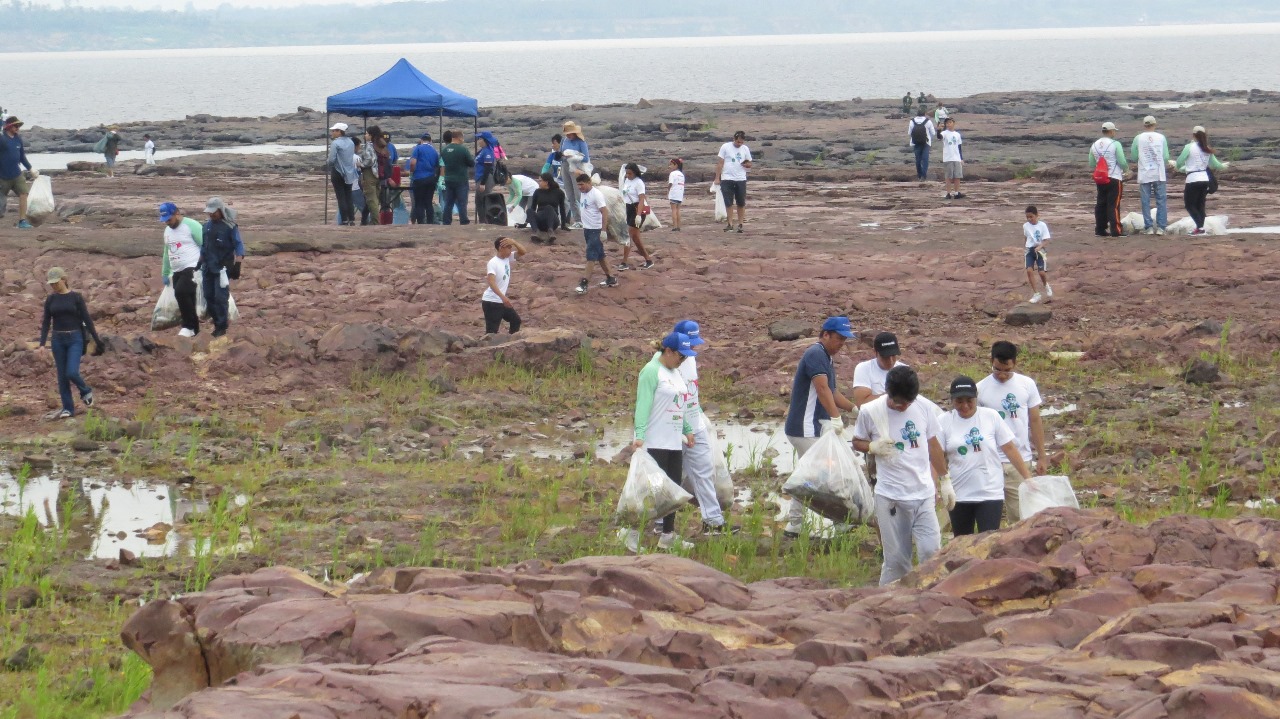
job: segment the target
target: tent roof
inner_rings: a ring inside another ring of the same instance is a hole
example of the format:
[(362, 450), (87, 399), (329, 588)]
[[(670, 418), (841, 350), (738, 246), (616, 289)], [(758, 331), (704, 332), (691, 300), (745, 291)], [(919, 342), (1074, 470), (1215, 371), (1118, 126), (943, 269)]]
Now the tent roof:
[(475, 99), (460, 94), (441, 85), (420, 71), (402, 57), (398, 62), (382, 75), (359, 87), (328, 97), (326, 111), (358, 116), (373, 115), (436, 115), (441, 114), (458, 117), (478, 117), (478, 104)]

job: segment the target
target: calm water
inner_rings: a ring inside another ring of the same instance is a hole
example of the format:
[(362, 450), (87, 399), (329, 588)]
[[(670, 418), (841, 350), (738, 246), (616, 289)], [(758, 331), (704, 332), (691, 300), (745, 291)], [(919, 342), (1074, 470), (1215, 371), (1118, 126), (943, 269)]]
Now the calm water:
[[(293, 111), (299, 105), (323, 109), (326, 96), (355, 87), (383, 72), (402, 55), (443, 84), (477, 98), (482, 107), (500, 105), (634, 102), (641, 97), (703, 101), (831, 99), (898, 97), (907, 89), (951, 97), (994, 91), (1035, 90), (1239, 90), (1280, 88), (1280, 24), (1099, 28), (1055, 30), (946, 32), (574, 41), (49, 53), (0, 53), (8, 80), (0, 102), (31, 125), (81, 127), (113, 121), (177, 119), (196, 113), (253, 116)], [(533, 78), (561, 77), (576, 62), (580, 77), (556, 82), (536, 82)], [(590, 59), (570, 62), (583, 52)]]

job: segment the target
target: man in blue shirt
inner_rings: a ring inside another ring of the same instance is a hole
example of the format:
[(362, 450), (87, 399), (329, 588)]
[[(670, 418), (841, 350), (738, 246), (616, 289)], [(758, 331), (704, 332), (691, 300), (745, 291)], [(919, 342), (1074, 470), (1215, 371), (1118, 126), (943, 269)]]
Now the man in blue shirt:
[(33, 225), (27, 219), (27, 204), (30, 187), (28, 181), (28, 176), (24, 176), (23, 167), (31, 178), (38, 176), (25, 154), (23, 142), (19, 135), (19, 130), (24, 123), (15, 116), (10, 116), (4, 121), (3, 131), (0, 131), (0, 216), (4, 215), (4, 208), (10, 190), (19, 197), (19, 220), (16, 226), (20, 229), (32, 229)]
[(353, 188), (360, 174), (356, 168), (354, 143), (346, 134), (349, 125), (340, 122), (333, 125), (330, 130), (332, 140), (328, 155), (328, 163), (342, 224), (355, 225), (355, 214), (353, 196)]
[[(582, 165), (590, 162), (589, 148), (584, 138), (582, 128), (574, 121), (565, 121), (562, 126), (564, 137), (561, 146), (561, 154), (571, 151), (582, 156), (571, 162), (565, 162), (565, 167), (570, 178), (574, 178), (580, 173), (584, 172)], [(570, 209), (571, 223), (569, 229), (582, 229), (582, 221), (579, 204), (579, 193), (576, 184), (572, 181), (563, 183), (563, 189), (566, 195), (566, 203)]]
[[(832, 357), (842, 349), (847, 339), (856, 337), (846, 316), (829, 317), (823, 324), (817, 342), (805, 351), (795, 373), (789, 408), (784, 427), (784, 432), (797, 453), (797, 458), (802, 457), (821, 435), (821, 420), (829, 420), (837, 433), (843, 429), (840, 411), (853, 411), (854, 405), (837, 390), (836, 373)], [(803, 504), (792, 498), (784, 537), (796, 538), (803, 527)]]
[(411, 189), (413, 204), (411, 222), (417, 224), (435, 224), (434, 197), (438, 181), (440, 156), (432, 144), (430, 133), (424, 133), (419, 139), (419, 143), (414, 149), (408, 162), (411, 175)]

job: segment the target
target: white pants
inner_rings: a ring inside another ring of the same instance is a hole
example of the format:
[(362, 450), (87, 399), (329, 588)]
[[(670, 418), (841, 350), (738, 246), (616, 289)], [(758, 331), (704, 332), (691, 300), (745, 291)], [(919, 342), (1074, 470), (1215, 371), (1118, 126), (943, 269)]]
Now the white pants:
[[(784, 531), (799, 533), (803, 527), (804, 507), (802, 502), (794, 498), (789, 501), (788, 521)], [(801, 438), (787, 435), (787, 439), (791, 443), (797, 454), (797, 462), (817, 441), (819, 437)]]
[(145, 154), (145, 165), (155, 165), (154, 151), (152, 150), (147, 150)]
[(711, 443), (706, 426), (699, 418), (699, 428), (694, 432), (695, 442), (694, 447), (685, 447), (683, 451), (683, 465), (684, 475), (688, 478), (690, 487), (698, 502), (704, 523), (714, 526), (722, 526), (725, 520), (718, 501), (714, 484), (714, 469)]
[(876, 494), (876, 511), (884, 559), (879, 584), (882, 586), (896, 581), (913, 569), (913, 545), (922, 563), (940, 551), (941, 535), (933, 498), (910, 501), (891, 500)]

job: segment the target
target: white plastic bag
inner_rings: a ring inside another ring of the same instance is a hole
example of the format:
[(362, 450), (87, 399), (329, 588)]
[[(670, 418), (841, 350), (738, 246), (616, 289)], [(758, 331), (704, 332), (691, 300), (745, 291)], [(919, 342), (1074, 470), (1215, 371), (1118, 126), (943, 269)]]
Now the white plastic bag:
[(39, 225), (55, 212), (55, 202), (51, 187), (51, 181), (46, 175), (39, 175), (31, 184), (28, 197), (27, 218), (32, 224)]
[(647, 232), (653, 230), (660, 229), (662, 225), (656, 216), (652, 211), (647, 214), (638, 217), (637, 221), (639, 229), (643, 232)]
[(1137, 212), (1129, 212), (1122, 218), (1121, 223), (1122, 230), (1129, 235), (1137, 234), (1143, 231), (1145, 224), (1142, 214)]
[(180, 321), (180, 314), (178, 305), (172, 285), (163, 288), (153, 312), (151, 327), (153, 331), (168, 329), (178, 325)]
[(733, 503), (735, 492), (732, 476), (723, 451), (714, 432), (714, 429), (704, 412), (701, 416), (702, 428), (708, 438), (713, 464), (713, 482), (718, 503), (723, 511), (728, 511)]
[(724, 197), (719, 184), (713, 184), (711, 187), (712, 194), (714, 195), (715, 206), (714, 217), (717, 222), (722, 222), (728, 220), (728, 213)]
[(620, 522), (633, 525), (645, 523), (653, 519), (666, 516), (691, 500), (693, 496), (671, 480), (647, 451), (640, 449), (633, 454), (627, 479), (623, 487), (616, 512)]
[(855, 458), (851, 447), (831, 426), (829, 421), (822, 421), (822, 435), (797, 463), (792, 475), (781, 489), (816, 513), (838, 523), (855, 524), (867, 522), (874, 515), (874, 495), (863, 470)]
[(1021, 483), (1018, 488), (1020, 511), (1020, 519), (1024, 520), (1043, 510), (1055, 507), (1068, 507), (1079, 509), (1079, 504), (1068, 477), (1064, 476), (1040, 476)]
[(527, 214), (525, 210), (518, 205), (508, 210), (508, 227), (516, 227), (525, 224), (527, 221)]
[[(197, 314), (200, 319), (209, 319), (207, 304), (203, 289), (203, 272), (198, 271), (194, 273), (194, 278), (196, 286), (196, 294)], [(228, 292), (228, 321), (238, 321), (240, 318), (233, 296)], [(165, 289), (171, 291), (171, 286)]]

